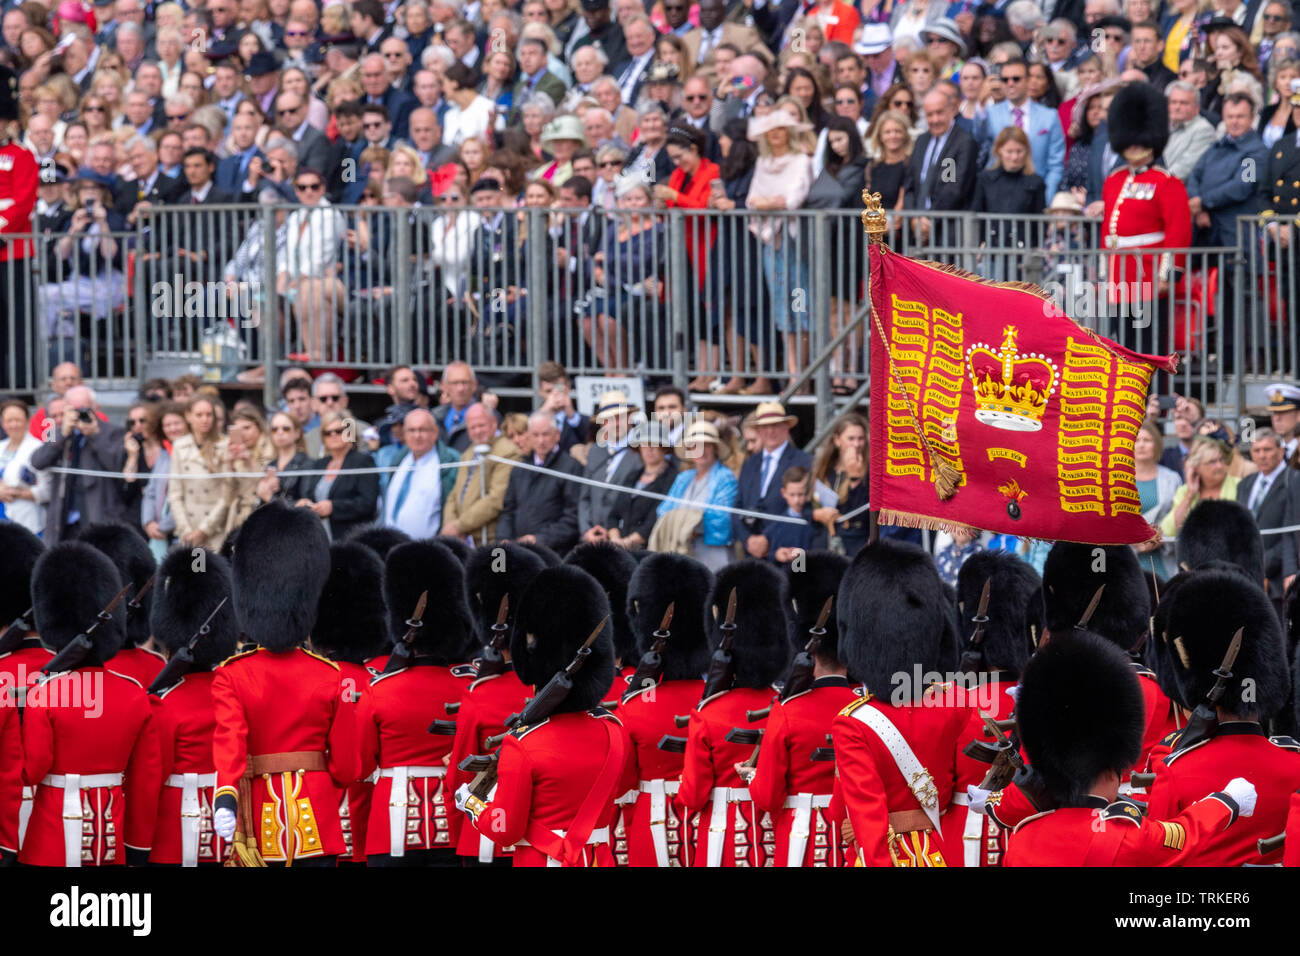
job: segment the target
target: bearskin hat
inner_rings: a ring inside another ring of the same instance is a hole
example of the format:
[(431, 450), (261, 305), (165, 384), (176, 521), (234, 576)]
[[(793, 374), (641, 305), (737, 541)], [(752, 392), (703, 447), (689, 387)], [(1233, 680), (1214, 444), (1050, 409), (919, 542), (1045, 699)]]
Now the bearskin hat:
[(509, 621), (515, 618), (523, 590), (546, 565), (535, 552), (514, 543), (504, 542), (493, 545), (484, 545), (474, 550), (465, 566), (464, 578), (466, 599), (477, 631), (476, 639), (479, 644), (486, 644), (490, 637), (490, 629), (496, 620), (501, 599), (508, 594), (510, 598)]
[(1192, 576), (1193, 572), (1183, 571), (1161, 583), (1159, 587), (1159, 599), (1154, 608), (1151, 620), (1152, 632), (1145, 645), (1144, 660), (1156, 676), (1157, 684), (1167, 697), (1175, 701), (1181, 698), (1174, 661), (1175, 652), (1168, 630), (1168, 621), (1176, 591)]
[(540, 571), (525, 589), (520, 599), (510, 646), (515, 672), (521, 682), (540, 689), (558, 672), (566, 668), (593, 630), (604, 620), (603, 630), (591, 647), (591, 653), (573, 677), (573, 688), (557, 710), (564, 713), (588, 710), (599, 705), (613, 682), (615, 673), (611, 610), (605, 592), (598, 581), (579, 567), (562, 565)]
[[(935, 671), (943, 667), (955, 642), (954, 625), (933, 560), (928, 553), (916, 545), (885, 538), (858, 551), (839, 588), (837, 613), (840, 658), (851, 677), (864, 683), (873, 695), (889, 700), (894, 688), (896, 674), (912, 674), (918, 665), (925, 671)], [(918, 697), (923, 688), (914, 689)]]
[(974, 621), (985, 582), (990, 582), (988, 621), (985, 625), (981, 645), (986, 666), (1020, 674), (1042, 635), (1044, 628), (1043, 588), (1041, 578), (1029, 564), (1015, 555), (1002, 551), (981, 551), (970, 556), (960, 568), (957, 585), (960, 614), (960, 633), (964, 647), (968, 644), (977, 625)]
[(1107, 124), (1110, 146), (1117, 155), (1122, 156), (1125, 150), (1133, 146), (1149, 147), (1153, 152), (1153, 160), (1160, 157), (1167, 143), (1169, 132), (1168, 108), (1164, 95), (1149, 83), (1131, 83), (1122, 87), (1115, 95), (1108, 110)]
[(1145, 704), (1138, 678), (1127, 655), (1109, 640), (1087, 631), (1073, 631), (1057, 634), (1028, 661), (1019, 684), (1016, 711), (1020, 738), (1031, 763), (1056, 801), (1066, 807), (1080, 805), (1092, 782), (1108, 770), (1122, 775), (1140, 757), (1145, 726)]
[(1042, 577), (1046, 615), (1046, 627), (1055, 636), (1073, 629), (1079, 622), (1100, 587), (1105, 586), (1100, 602), (1086, 625), (1086, 629), (1109, 639), (1126, 651), (1134, 649), (1149, 626), (1150, 611), (1148, 589), (1135, 553), (1129, 546), (1101, 546), (1068, 542), (1056, 542), (1047, 556)]
[(791, 658), (788, 630), (789, 598), (785, 576), (772, 563), (754, 559), (746, 559), (723, 567), (717, 574), (704, 611), (704, 621), (711, 651), (721, 644), (730, 594), (734, 588), (737, 596), (736, 629), (732, 650), (735, 667), (735, 687), (765, 688), (782, 676)]
[[(82, 542), (64, 542), (47, 549), (37, 561), (32, 574), (32, 595), (36, 628), (43, 644), (57, 653), (97, 622), (97, 616), (121, 590), (124, 584), (112, 562), (103, 552)], [(129, 592), (112, 612), (111, 620), (101, 622), (92, 635), (93, 648), (81, 663), (102, 664), (111, 659), (124, 645), (126, 630), (126, 602)]]
[(232, 564), (236, 613), (242, 633), (249, 641), (276, 652), (286, 651), (307, 641), (315, 621), (320, 597), (330, 573), (329, 542), (320, 519), (309, 510), (296, 508), (278, 499), (256, 509), (242, 525)]
[(242, 526), (242, 525), (233, 528), (227, 533), (217, 553), (229, 563), (233, 563), (235, 549)]
[[(102, 552), (112, 561), (118, 571), (122, 585), (132, 583), (132, 590), (127, 594), (128, 602), (134, 602), (137, 596), (157, 570), (158, 565), (141, 531), (121, 522), (95, 523), (81, 533), (78, 539)], [(144, 597), (138, 608), (127, 607), (127, 646), (138, 646), (146, 642), (150, 635), (150, 609), (153, 593), (152, 589)]]
[(626, 614), (635, 638), (637, 657), (649, 651), (655, 642), (654, 634), (668, 605), (674, 604), (674, 614), (668, 639), (661, 654), (664, 681), (698, 679), (708, 668), (710, 649), (704, 621), (704, 606), (713, 585), (713, 575), (704, 564), (688, 556), (666, 552), (645, 552), (628, 584)]
[(638, 658), (635, 635), (631, 631), (627, 609), (628, 582), (638, 566), (636, 560), (627, 549), (606, 541), (581, 543), (568, 553), (564, 563), (582, 568), (599, 581), (606, 592), (611, 607), (616, 658), (624, 665), (635, 664)]
[[(792, 611), (791, 618), (790, 643), (796, 653), (804, 648), (810, 638), (810, 630), (814, 627), (827, 598), (837, 595), (842, 578), (851, 561), (844, 555), (826, 550), (806, 552), (802, 569), (796, 570), (793, 563), (787, 566), (786, 576)], [(835, 662), (839, 659), (839, 627), (833, 604), (831, 614), (827, 620), (825, 630), (818, 647), (817, 655)]]
[(479, 645), (466, 597), (464, 568), (451, 550), (434, 540), (409, 542), (398, 546), (389, 553), (385, 568), (384, 593), (388, 606), (388, 632), (393, 642), (402, 641), (421, 592), (428, 595), (421, 626), (415, 638), (416, 653), (437, 658), (446, 664), (462, 663), (474, 657)]
[(1200, 503), (1189, 512), (1186, 521), (1178, 535), (1176, 546), (1178, 565), (1189, 570), (1196, 570), (1212, 560), (1228, 561), (1238, 566), (1253, 581), (1258, 583), (1264, 580), (1263, 542), (1254, 518), (1248, 509), (1236, 501), (1222, 500), (1208, 500)]
[(388, 646), (387, 626), (383, 587), (384, 565), (374, 550), (359, 541), (350, 540), (330, 546), (330, 572), (317, 606), (316, 620), (311, 632), (313, 649), (335, 660), (359, 664), (383, 652)]
[(226, 602), (208, 624), (209, 633), (198, 640), (193, 651), (196, 670), (210, 670), (235, 652), (239, 635), (232, 597), (232, 580), (229, 562), (211, 550), (205, 554), (203, 563), (197, 566), (190, 548), (179, 548), (170, 552), (159, 567), (150, 616), (150, 628), (155, 639), (172, 654), (187, 645), (224, 598)]
[(1221, 665), (1234, 633), (1244, 626), (1243, 641), (1232, 670), (1233, 677), (1218, 705), (1227, 711), (1249, 718), (1268, 718), (1277, 713), (1287, 699), (1291, 684), (1281, 626), (1264, 589), (1238, 572), (1220, 569), (1205, 569), (1191, 573), (1170, 596), (1168, 616), (1163, 621), (1169, 658), (1178, 692), (1176, 697), (1188, 710), (1201, 703), (1216, 681), (1212, 672)]
[(438, 535), (431, 540), (446, 547), (454, 554), (463, 566), (468, 563), (472, 550), (471, 546), (462, 538), (452, 535)]
[(536, 541), (521, 545), (521, 546), (531, 551), (541, 559), (546, 567), (556, 567), (563, 563), (558, 553), (546, 545)]
[(13, 522), (0, 522), (0, 630), (32, 606), (31, 580), (34, 566), (45, 549), (43, 542), (24, 527)]
[(383, 563), (390, 551), (397, 546), (412, 540), (409, 535), (399, 529), (382, 525), (370, 525), (357, 530), (348, 536), (347, 541), (365, 546), (373, 551)]

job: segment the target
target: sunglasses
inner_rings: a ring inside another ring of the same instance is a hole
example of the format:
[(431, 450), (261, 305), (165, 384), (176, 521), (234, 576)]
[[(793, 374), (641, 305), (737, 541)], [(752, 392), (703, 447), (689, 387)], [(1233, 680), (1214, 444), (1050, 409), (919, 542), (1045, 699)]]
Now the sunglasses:
[(294, 430), (291, 426), (285, 425), (274, 425), (270, 427), (270, 431), (275, 432), (291, 432)]
[(895, 99), (890, 102), (890, 107), (902, 107), (911, 108), (914, 102), (910, 99)]
[(606, 160), (599, 163), (599, 168), (620, 168), (623, 164), (622, 162)]
[(443, 197), (443, 202), (446, 203), (458, 202), (463, 201), (463, 197), (458, 194), (449, 194)]
[(689, 102), (705, 101), (709, 98), (707, 94), (696, 94), (684, 96), (684, 99)]
[(310, 34), (306, 31), (294, 31), (290, 30), (285, 32), (286, 36), (294, 37), (297, 36), (307, 36)]
[[(190, 116), (190, 113), (187, 113), (178, 115), (168, 114), (166, 119), (170, 122), (179, 122), (187, 120)], [(103, 109), (91, 110), (96, 111), (103, 112)]]
[(379, 129), (383, 127), (384, 123), (383, 121), (376, 121), (372, 122), (363, 122), (363, 128), (368, 129)]
[(322, 434), (325, 436), (341, 436), (345, 434), (347, 428), (331, 428), (322, 430)]
[(839, 98), (834, 101), (835, 105), (856, 106), (858, 102), (856, 99), (846, 98)]
[(287, 108), (281, 108), (276, 111), (278, 115), (287, 115), (295, 113), (303, 108), (301, 105), (297, 107)]
[[(82, 109), (82, 113), (104, 113), (106, 108), (97, 106), (87, 106)], [(168, 119), (173, 119), (169, 115)]]
[(133, 418), (128, 418), (128, 423), (131, 425), (144, 425), (148, 419), (142, 417), (140, 418)]
[(316, 191), (322, 189), (324, 185), (319, 181), (308, 183), (295, 183), (295, 188), (300, 191)]
[(333, 394), (329, 395), (322, 395), (318, 396), (318, 401), (333, 403), (341, 401), (342, 396), (338, 394)]
[(1012, 76), (1003, 74), (1001, 78), (1005, 83), (1018, 83), (1022, 82), (1026, 79), (1026, 75)]
[(1044, 42), (1048, 44), (1066, 44), (1067, 40), (1064, 38), (1046, 38)]
[(1285, 22), (1288, 18), (1284, 16), (1264, 13), (1262, 17), (1264, 20), (1272, 22)]

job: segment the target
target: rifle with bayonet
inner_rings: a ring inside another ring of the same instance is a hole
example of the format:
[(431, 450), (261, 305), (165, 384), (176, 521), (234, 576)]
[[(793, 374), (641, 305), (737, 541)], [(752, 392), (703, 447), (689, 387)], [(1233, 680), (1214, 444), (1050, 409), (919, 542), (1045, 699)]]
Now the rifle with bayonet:
[(220, 601), (191, 637), (188, 642), (171, 655), (148, 689), (148, 694), (157, 694), (173, 685), (193, 669), (194, 651), (199, 641), (211, 632), (211, 623), (229, 600), (228, 595)]
[[(992, 764), (980, 787), (991, 792), (1001, 791), (1014, 782), (1038, 812), (1055, 809), (1055, 802), (1047, 790), (1041, 777), (1021, 759), (1017, 742), (1004, 734), (998, 722), (981, 712), (986, 731), (996, 742)], [(990, 745), (979, 741), (971, 741), (963, 751), (966, 755), (985, 762)]]
[(411, 618), (406, 621), (407, 629), (401, 641), (396, 644), (389, 656), (382, 673), (388, 674), (409, 666), (415, 655), (413, 649), (415, 638), (424, 625), (422, 620), (427, 602), (427, 590), (421, 592)]
[(113, 613), (125, 597), (126, 593), (133, 587), (131, 583), (124, 586), (104, 609), (97, 613), (95, 622), (84, 632), (77, 634), (72, 641), (47, 662), (41, 669), (42, 673), (58, 673), (76, 668), (94, 648), (91, 636), (104, 622), (111, 621)]
[(155, 570), (140, 589), (127, 603), (127, 618), (128, 623), (144, 610), (142, 601), (154, 585), (158, 572), (159, 571)]
[(477, 676), (482, 677), (497, 675), (505, 672), (509, 668), (502, 653), (508, 645), (509, 594), (505, 593), (501, 598), (495, 623), (490, 627), (490, 637), (477, 664)]
[(976, 613), (971, 619), (975, 626), (966, 649), (962, 653), (958, 669), (962, 673), (975, 673), (984, 672), (986, 665), (982, 644), (986, 625), (988, 621), (988, 609), (990, 598), (992, 578), (990, 577), (984, 582)]
[[(573, 688), (573, 677), (582, 667), (591, 653), (591, 648), (604, 629), (609, 619), (606, 615), (577, 651), (572, 661), (562, 670), (556, 673), (536, 695), (529, 700), (521, 712), (507, 718), (507, 732), (490, 738), (485, 743), (493, 750), (513, 729), (534, 725), (550, 717), (563, 703)], [(469, 800), (467, 804), (476, 815), (486, 804), (497, 779), (498, 755), (494, 753), (467, 757), (458, 764), (459, 770), (477, 773), (469, 785)]]
[(1174, 746), (1174, 752), (1178, 752), (1215, 735), (1218, 725), (1217, 705), (1226, 691), (1228, 683), (1233, 679), (1232, 671), (1243, 641), (1244, 631), (1244, 627), (1237, 629), (1218, 668), (1214, 670), (1215, 683), (1196, 707)]
[[(737, 593), (734, 587), (730, 593), (718, 648), (713, 652), (701, 697), (702, 701), (731, 688), (734, 682), (735, 668), (732, 650), (736, 629), (735, 618), (737, 603)], [(666, 735), (658, 742), (658, 749), (673, 753), (685, 753), (686, 738)], [(674, 715), (676, 727), (685, 728), (689, 725), (689, 715)]]
[(664, 669), (662, 653), (671, 634), (670, 629), (676, 602), (670, 602), (666, 608), (659, 628), (653, 632), (654, 642), (650, 649), (643, 654), (631, 679), (628, 690), (622, 695), (624, 700), (644, 688), (658, 684)]
[(0, 635), (0, 655), (11, 653), (20, 647), (28, 632), (34, 628), (32, 622), (34, 611), (34, 606), (24, 611), (11, 622)]
[[(804, 647), (794, 658), (788, 675), (777, 701), (784, 702), (811, 689), (815, 678), (816, 655), (822, 640), (826, 634), (826, 626), (835, 596), (830, 594), (826, 600), (813, 627), (809, 631), (809, 638)], [(765, 708), (746, 712), (746, 719), (751, 723), (765, 718), (771, 713), (772, 705)]]

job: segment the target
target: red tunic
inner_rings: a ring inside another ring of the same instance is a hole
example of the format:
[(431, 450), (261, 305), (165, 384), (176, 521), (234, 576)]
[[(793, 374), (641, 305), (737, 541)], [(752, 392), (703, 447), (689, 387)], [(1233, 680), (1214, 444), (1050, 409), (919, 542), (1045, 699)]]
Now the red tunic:
[(453, 746), (453, 737), (428, 733), (432, 715), (445, 714), (444, 705), (460, 701), (470, 681), (465, 669), (421, 664), (376, 677), (358, 708), (358, 724), (363, 776), (369, 777), (377, 768), (383, 768), (374, 788), (364, 850), (367, 855), (390, 854), (393, 848), (390, 833), (392, 768), (407, 768), (406, 798), (400, 838), (403, 850), (450, 849), (454, 847), (448, 822), (449, 810), (441, 776), (419, 776), (419, 768), (442, 768), (443, 773)]
[(1257, 800), (1253, 816), (1241, 819), (1228, 833), (1216, 834), (1202, 843), (1185, 865), (1212, 866), (1238, 866), (1246, 864), (1270, 864), (1281, 862), (1281, 849), (1263, 857), (1258, 853), (1257, 840), (1278, 835), (1286, 826), (1291, 797), (1300, 787), (1300, 754), (1270, 741), (1258, 723), (1232, 722), (1221, 724), (1215, 737), (1171, 754), (1155, 766), (1156, 778), (1150, 789), (1149, 814), (1156, 819), (1171, 819), (1206, 794), (1219, 790), (1235, 777), (1244, 777), (1256, 787)]
[(1234, 807), (1216, 796), (1209, 796), (1194, 802), (1179, 816), (1157, 821), (1142, 816), (1138, 804), (1123, 800), (1108, 805), (1104, 799), (1092, 798), (1089, 806), (1050, 811), (1030, 817), (1017, 827), (1005, 857), (1005, 866), (1186, 866), (1208, 843), (1217, 839), (1238, 818)]
[(32, 256), (31, 240), (13, 241), (10, 236), (16, 234), (29, 234), (32, 230), (31, 215), (36, 204), (40, 170), (33, 154), (17, 142), (9, 141), (0, 146), (0, 200), (6, 204), (0, 211), (0, 262)]
[[(982, 784), (990, 765), (965, 755), (964, 748), (972, 739), (992, 743), (979, 712), (973, 713), (967, 730), (963, 733), (956, 759), (957, 779), (954, 795), (955, 802), (941, 819), (944, 844), (951, 848), (961, 847), (961, 853), (954, 852), (947, 858), (948, 866), (999, 866), (1005, 849), (1005, 833), (981, 814), (971, 815), (965, 805), (966, 786)], [(981, 704), (979, 708), (996, 720), (1009, 719), (1013, 714), (1015, 701), (1012, 695), (1017, 685), (1015, 681), (1005, 682), (995, 679), (981, 686), (975, 693), (987, 696), (991, 706), (986, 708)]]
[[(366, 832), (370, 811), (370, 803), (374, 785), (367, 778), (371, 771), (362, 771), (358, 780), (340, 791), (339, 808), (340, 825), (346, 850), (340, 857), (340, 862), (366, 863)], [(360, 702), (365, 699), (370, 683), (374, 677), (367, 666), (339, 660), (344, 694), (358, 704), (358, 720)], [(358, 728), (358, 742), (361, 733)]]
[[(679, 193), (678, 198), (664, 202), (669, 208), (708, 209), (711, 193), (710, 183), (721, 175), (718, 165), (707, 159), (702, 158), (699, 167), (687, 186), (684, 172), (680, 167), (674, 168), (667, 186)], [(698, 287), (703, 290), (711, 250), (716, 240), (717, 228), (716, 220), (706, 216), (690, 216), (685, 219), (687, 257), (693, 268)]]
[(1132, 769), (1136, 772), (1145, 772), (1152, 750), (1178, 729), (1179, 723), (1174, 705), (1169, 698), (1160, 688), (1153, 673), (1143, 667), (1138, 667), (1139, 683), (1143, 692), (1146, 715), (1146, 724), (1143, 740), (1143, 753)]
[[(618, 714), (631, 739), (630, 782), (637, 790), (636, 800), (623, 812), (627, 841), (628, 866), (660, 866), (655, 847), (655, 829), (651, 826), (659, 817), (663, 822), (663, 841), (661, 848), (668, 866), (691, 866), (690, 845), (682, 816), (677, 812), (672, 798), (677, 793), (684, 760), (684, 755), (660, 750), (656, 744), (666, 735), (677, 736), (682, 733), (673, 720), (676, 715), (687, 714), (699, 702), (703, 687), (703, 680), (678, 680), (665, 682), (643, 690), (620, 704)], [(657, 790), (661, 785), (664, 790), (662, 817), (657, 814)]]
[[(753, 745), (726, 742), (725, 737), (732, 728), (764, 729), (767, 718), (750, 724), (745, 711), (764, 709), (772, 702), (773, 688), (736, 688), (700, 701), (692, 713), (677, 804), (692, 818), (687, 822), (694, 836), (693, 864), (698, 867), (709, 866), (709, 846), (711, 829), (718, 832), (715, 854), (721, 850), (720, 866), (769, 866), (775, 863), (775, 834), (751, 799), (748, 789), (735, 770), (735, 764), (747, 761), (755, 750)], [(735, 791), (727, 795), (725, 806), (719, 803), (715, 812), (715, 794), (720, 787)]]
[[(566, 833), (589, 798), (601, 805), (593, 827), (605, 829), (605, 840), (588, 843), (581, 851), (577, 866), (613, 866), (613, 860), (608, 841), (608, 830), (614, 814), (614, 798), (627, 788), (627, 753), (630, 748), (626, 731), (612, 714), (601, 710), (559, 714), (532, 727), (516, 728), (501, 745), (496, 795), (483, 809), (477, 822), (480, 832), (489, 833), (500, 846), (515, 846), (514, 866), (547, 866), (549, 857), (533, 845), (536, 829)], [(617, 763), (612, 776), (605, 773), (610, 759)]]
[(16, 855), (18, 848), (19, 813), (22, 801), (23, 783), (23, 767), (21, 737), (21, 728), (16, 705), (0, 697), (0, 851)]
[(38, 637), (32, 631), (18, 649), (0, 656), (0, 693), (6, 702), (12, 702), (16, 691), (20, 688), (30, 687), (41, 678), (40, 668), (53, 657), (53, 653), (40, 644)]
[[(830, 747), (827, 739), (834, 717), (857, 696), (845, 677), (828, 677), (817, 680), (811, 689), (774, 705), (767, 722), (756, 772), (749, 788), (754, 804), (760, 812), (770, 813), (776, 828), (776, 866), (803, 866), (836, 867), (845, 865), (847, 844), (841, 837), (839, 823), (829, 817), (829, 801), (834, 789), (835, 761), (813, 761), (814, 750)], [(789, 862), (792, 829), (800, 816), (803, 820), (804, 854), (793, 863)], [(806, 810), (795, 810), (792, 803), (807, 799), (811, 806)]]
[(1191, 246), (1192, 228), (1188, 197), (1184, 184), (1161, 167), (1150, 167), (1133, 174), (1127, 166), (1109, 174), (1103, 185), (1104, 216), (1103, 221), (1103, 246), (1113, 251), (1107, 262), (1110, 303), (1120, 301), (1121, 293), (1129, 303), (1149, 301), (1155, 297), (1157, 284), (1162, 275), (1169, 279), (1172, 268), (1182, 268), (1184, 255), (1136, 254), (1119, 250), (1185, 248)]
[(338, 814), (338, 789), (358, 779), (359, 761), (354, 722), (355, 706), (349, 694), (345, 698), (342, 673), (336, 664), (300, 647), (278, 653), (259, 648), (230, 658), (216, 669), (213, 685), (216, 725), (213, 747), (218, 780), (217, 798), (226, 792), (238, 797), (238, 784), (246, 772), (249, 756), (312, 751), (325, 754), (326, 770), (269, 774), (253, 778), (251, 815), (258, 832), (261, 856), (268, 862), (290, 862), (294, 859), (342, 854), (344, 846)]
[[(452, 842), (456, 847), (458, 855), (476, 858), (509, 855), (510, 850), (498, 846), (476, 829), (455, 806), (454, 794), (460, 785), (473, 779), (474, 773), (458, 770), (458, 763), (467, 757), (487, 753), (486, 738), (504, 733), (506, 719), (512, 714), (521, 712), (532, 690), (522, 684), (513, 671), (509, 670), (500, 674), (481, 677), (473, 681), (465, 690), (460, 709), (456, 716), (457, 730), (454, 740), (444, 788), (447, 800), (447, 817), (450, 822)], [(446, 714), (433, 711), (429, 720), (443, 718)]]
[(1300, 792), (1291, 794), (1287, 820), (1283, 862), (1285, 867), (1295, 867), (1300, 866)]
[(143, 647), (134, 647), (121, 649), (107, 664), (111, 670), (132, 678), (147, 690), (151, 685), (166, 663), (166, 658), (157, 652)]
[(952, 685), (936, 685), (928, 690), (922, 703), (895, 706), (868, 696), (846, 707), (833, 721), (832, 728), (838, 773), (837, 786), (853, 829), (859, 865), (884, 866), (942, 866), (962, 852), (959, 847), (945, 847), (941, 836), (928, 826), (915, 832), (891, 834), (890, 814), (922, 811), (921, 805), (890, 752), (875, 732), (851, 713), (861, 706), (872, 706), (882, 711), (905, 739), (918, 760), (931, 775), (940, 813), (949, 807), (957, 782), (957, 756), (966, 743), (973, 709), (966, 704), (945, 698)]
[[(158, 812), (150, 858), (151, 863), (182, 864), (183, 831), (188, 819), (182, 816), (183, 786), (168, 786), (168, 778), (189, 773), (214, 776), (213, 739), (215, 724), (212, 691), (213, 674), (209, 671), (188, 674), (177, 684), (151, 699), (160, 745), (160, 788), (158, 802)], [(199, 785), (198, 792), (200, 812), (197, 863), (223, 862), (230, 846), (213, 831), (212, 816), (215, 785)], [(183, 779), (173, 779), (172, 783), (183, 784)]]
[(46, 776), (124, 774), (123, 784), (80, 788), (81, 829), (81, 865), (124, 865), (127, 850), (149, 851), (156, 822), (160, 772), (159, 743), (148, 697), (137, 682), (97, 665), (59, 674), (29, 689), (23, 719), (24, 782), (36, 788), (31, 817), (18, 860), (24, 864), (61, 867), (65, 865), (64, 812), (65, 788)]

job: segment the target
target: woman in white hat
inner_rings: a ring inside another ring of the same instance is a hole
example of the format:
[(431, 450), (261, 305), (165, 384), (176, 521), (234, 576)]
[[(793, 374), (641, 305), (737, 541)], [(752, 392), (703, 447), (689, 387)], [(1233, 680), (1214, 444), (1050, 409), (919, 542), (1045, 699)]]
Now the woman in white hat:
[(682, 441), (680, 457), (693, 467), (678, 474), (668, 493), (670, 498), (683, 500), (665, 501), (658, 506), (658, 520), (651, 534), (648, 549), (690, 554), (716, 572), (733, 560), (731, 515), (724, 511), (703, 509), (704, 505), (734, 506), (738, 496), (739, 485), (735, 476), (718, 458), (724, 447), (717, 428), (711, 423), (697, 419), (687, 430)]
[(541, 166), (531, 174), (533, 178), (546, 180), (558, 186), (568, 180), (572, 174), (572, 157), (580, 149), (586, 148), (587, 144), (581, 121), (575, 115), (561, 115), (552, 120), (544, 129), (541, 136), (541, 146), (553, 156), (552, 161)]
[[(811, 158), (816, 141), (800, 103), (784, 96), (771, 112), (749, 120), (748, 139), (758, 142), (759, 154), (746, 203), (752, 210), (795, 210), (801, 207), (813, 183)], [(794, 313), (792, 306), (796, 288), (807, 290), (807, 267), (797, 219), (785, 217), (753, 217), (748, 228), (760, 240), (762, 263), (770, 298), (774, 325), (785, 337), (787, 370), (794, 375), (807, 364), (809, 314), (806, 309)], [(770, 383), (760, 378), (746, 393), (770, 392)]]

